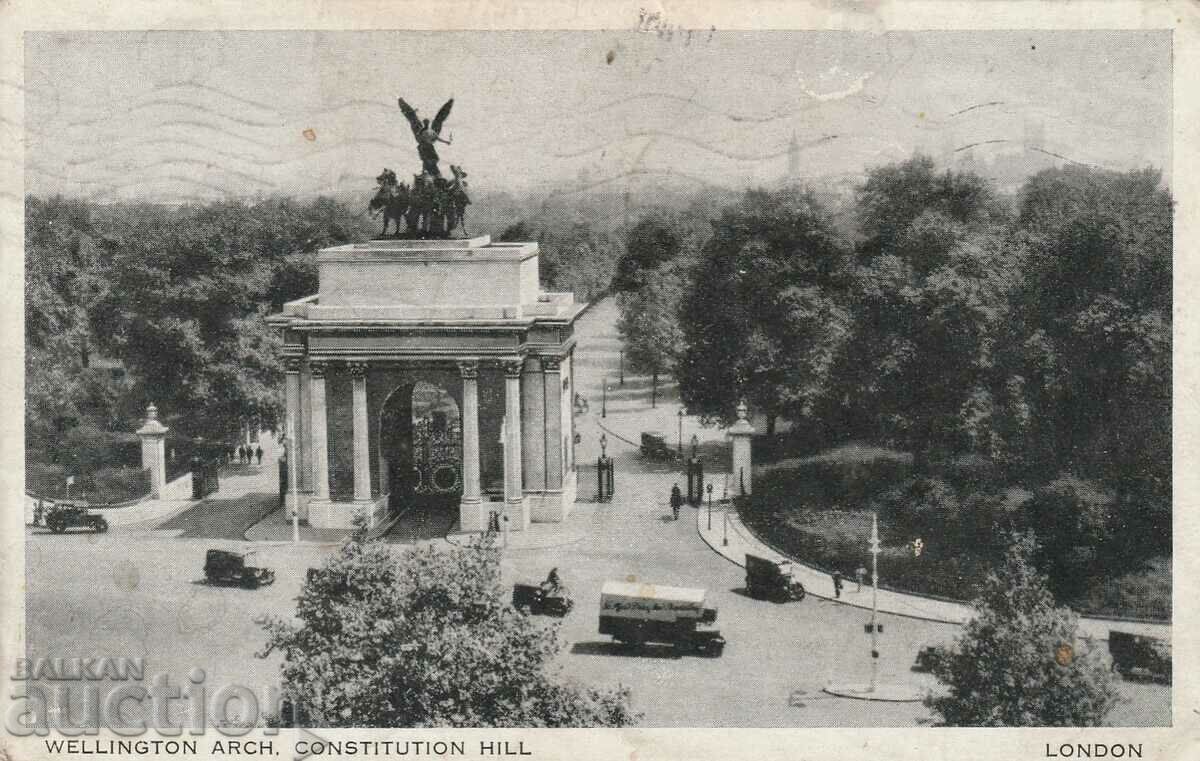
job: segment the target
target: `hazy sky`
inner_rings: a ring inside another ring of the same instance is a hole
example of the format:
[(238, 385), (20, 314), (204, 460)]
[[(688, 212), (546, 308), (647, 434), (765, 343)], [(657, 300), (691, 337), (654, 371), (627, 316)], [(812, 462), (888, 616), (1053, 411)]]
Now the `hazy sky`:
[(464, 165), (476, 189), (524, 191), (559, 184), (619, 185), (629, 175), (728, 185), (775, 182), (787, 172), (789, 140), (800, 143), (801, 176), (857, 175), (866, 167), (903, 158), (918, 148), (942, 157), (976, 142), (975, 156), (990, 160), (1022, 150), (1022, 140), (1071, 160), (1120, 169), (1151, 164), (1169, 174), (1171, 91), (1170, 33), (1081, 32), (775, 33), (698, 32), (671, 37), (618, 31), (582, 33), (207, 32), (26, 34), (27, 192), (113, 197), (206, 198), (219, 195), (368, 191), (385, 165), (403, 177), (419, 170), (413, 138), (395, 102), (399, 94), (430, 118), (451, 94), (456, 102), (444, 132), (454, 145), (439, 147), (443, 162)]

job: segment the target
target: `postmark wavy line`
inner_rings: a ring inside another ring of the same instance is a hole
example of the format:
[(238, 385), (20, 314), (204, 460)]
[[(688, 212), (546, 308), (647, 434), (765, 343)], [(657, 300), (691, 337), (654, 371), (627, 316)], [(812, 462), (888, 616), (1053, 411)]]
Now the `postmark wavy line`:
[(128, 141), (104, 153), (63, 162), (72, 166), (82, 166), (93, 163), (109, 160), (114, 156), (127, 151), (140, 149), (146, 146), (160, 144), (169, 146), (188, 147), (210, 152), (222, 157), (241, 161), (258, 166), (283, 166), (290, 163), (309, 160), (327, 153), (361, 144), (376, 145), (398, 151), (405, 151), (409, 148), (388, 141), (376, 138), (354, 138), (335, 142), (290, 158), (278, 159), (265, 159), (247, 154), (234, 153), (210, 146), (185, 138), (150, 138)]
[(82, 120), (74, 119), (71, 123), (72, 127), (86, 126), (111, 121), (150, 108), (161, 106), (185, 108), (216, 116), (248, 127), (259, 128), (276, 128), (286, 126), (286, 122), (282, 120), (274, 122), (251, 120), (234, 116), (216, 109), (183, 100), (164, 98), (153, 98), (146, 101), (136, 103), (118, 114), (110, 114)]
[[(776, 159), (787, 155), (791, 148), (786, 146), (778, 151), (755, 153), (738, 153), (722, 150), (698, 139), (658, 130), (638, 130), (627, 133), (622, 137), (600, 143), (578, 151), (549, 153), (552, 157), (566, 159), (577, 158), (597, 151), (606, 150), (609, 146), (621, 144), (633, 139), (648, 137), (652, 139), (665, 139), (688, 143), (708, 152), (734, 160), (755, 162)], [(836, 139), (838, 135), (824, 135), (820, 138), (800, 145), (801, 149), (812, 147)]]
[(150, 178), (137, 180), (121, 183), (107, 184), (106, 190), (112, 192), (131, 187), (142, 187), (153, 183), (170, 182), (180, 182), (210, 189), (224, 196), (238, 195), (227, 187), (204, 181), (180, 174), (169, 174)]
[(715, 114), (722, 116), (736, 122), (746, 122), (762, 124), (786, 118), (813, 108), (814, 104), (808, 104), (803, 107), (772, 115), (762, 116), (756, 116), (734, 113), (703, 104), (693, 99), (669, 93), (648, 92), (628, 96), (614, 100), (600, 106), (584, 111), (572, 112), (576, 116), (597, 114), (615, 107), (639, 100), (670, 100), (685, 104)]
[[(185, 128), (193, 128), (216, 133), (223, 138), (236, 138), (270, 150), (276, 150), (278, 143), (250, 137), (227, 129), (223, 129), (208, 123), (186, 119), (176, 119), (140, 126), (143, 131), (154, 129), (172, 128), (176, 127)], [(127, 139), (127, 135), (118, 132), (114, 133), (94, 135), (93, 140), (104, 141), (121, 141)]]
[[(206, 168), (215, 169), (224, 174), (240, 177), (253, 182), (273, 188), (278, 187), (278, 183), (247, 173), (216, 166), (210, 162), (190, 159), (166, 159), (141, 166), (133, 167), (131, 171), (152, 177), (157, 175), (146, 175), (157, 167), (168, 167), (172, 165), (198, 165)], [(85, 185), (102, 185), (111, 184), (116, 177), (108, 177), (91, 179), (87, 178), (77, 178), (57, 172), (40, 164), (30, 162), (26, 168), (38, 174), (67, 182)], [(121, 176), (128, 176), (130, 172), (126, 171)]]

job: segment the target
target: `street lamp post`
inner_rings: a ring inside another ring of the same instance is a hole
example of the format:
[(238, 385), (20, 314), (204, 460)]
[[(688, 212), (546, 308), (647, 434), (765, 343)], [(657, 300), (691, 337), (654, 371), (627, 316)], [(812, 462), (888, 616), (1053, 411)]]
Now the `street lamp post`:
[(870, 541), (870, 549), (872, 556), (872, 612), (870, 628), (871, 640), (871, 673), (870, 692), (874, 694), (877, 684), (878, 661), (879, 653), (877, 647), (877, 640), (878, 626), (877, 621), (878, 555), (880, 551), (880, 546), (877, 523), (877, 513), (872, 513), (872, 527)]
[(624, 384), (623, 361), (623, 349), (621, 348), (619, 358), (619, 383), (622, 388)]
[(692, 459), (694, 460), (696, 457), (697, 449), (699, 441), (697, 435), (694, 433), (690, 440), (692, 451)]
[(711, 483), (707, 484), (708, 506), (707, 528), (711, 533), (712, 527), (712, 494), (713, 488)]
[(682, 456), (682, 430), (683, 420), (685, 413), (684, 409), (680, 408), (677, 413), (678, 417), (678, 453)]
[(602, 395), (602, 418), (606, 418), (606, 408), (607, 386), (607, 377), (605, 377), (603, 382)]
[(606, 458), (606, 451), (607, 439), (606, 434), (602, 433), (599, 441), (602, 451), (601, 458)]
[(728, 517), (729, 503), (725, 502), (723, 510), (723, 546), (728, 546)]

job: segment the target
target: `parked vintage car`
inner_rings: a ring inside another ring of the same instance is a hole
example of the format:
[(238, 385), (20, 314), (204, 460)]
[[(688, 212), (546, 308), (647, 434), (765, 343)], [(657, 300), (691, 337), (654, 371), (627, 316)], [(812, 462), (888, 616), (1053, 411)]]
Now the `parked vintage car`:
[(1159, 638), (1116, 631), (1109, 631), (1109, 651), (1112, 658), (1112, 669), (1125, 678), (1141, 678), (1168, 683), (1172, 682), (1172, 660), (1170, 643)]
[(80, 503), (72, 501), (59, 501), (48, 507), (43, 518), (45, 526), (54, 533), (63, 533), (69, 528), (85, 528), (101, 533), (108, 531), (108, 523), (104, 517), (89, 512), (86, 503)]
[(204, 569), (206, 582), (212, 584), (236, 585), (251, 589), (273, 583), (275, 575), (272, 570), (252, 565), (257, 553), (253, 551), (242, 553), (216, 549), (211, 549), (207, 551)]
[(646, 643), (655, 642), (673, 645), (677, 650), (686, 650), (714, 657), (721, 655), (726, 641), (713, 626), (717, 617), (717, 609), (706, 605), (706, 590), (700, 589), (680, 588), (648, 584), (608, 581), (602, 586), (599, 622), (599, 633), (613, 636), (614, 641), (638, 647)]
[(756, 599), (772, 600), (776, 602), (797, 601), (804, 599), (806, 591), (802, 583), (793, 577), (791, 564), (787, 562), (777, 562), (746, 553), (745, 573), (746, 591), (749, 596)]
[(924, 672), (931, 672), (935, 669), (939, 662), (947, 657), (947, 651), (945, 648), (936, 646), (928, 646), (919, 651), (912, 669), (913, 671)]
[(640, 450), (641, 454), (649, 459), (656, 460), (666, 460), (671, 458), (674, 453), (666, 443), (664, 434), (656, 432), (643, 432), (641, 435), (641, 443)]
[(524, 609), (535, 615), (542, 614), (561, 617), (566, 615), (572, 608), (574, 603), (565, 584), (558, 577), (557, 569), (552, 569), (546, 580), (537, 585), (525, 584), (515, 584), (513, 588), (512, 603), (515, 608)]

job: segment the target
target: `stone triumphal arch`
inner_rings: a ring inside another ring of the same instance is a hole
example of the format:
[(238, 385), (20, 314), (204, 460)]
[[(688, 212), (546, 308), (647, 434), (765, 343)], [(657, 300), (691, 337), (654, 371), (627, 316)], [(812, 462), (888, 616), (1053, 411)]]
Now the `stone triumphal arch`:
[(584, 307), (569, 293), (548, 293), (539, 288), (537, 243), (493, 243), (487, 236), (460, 240), (379, 240), (324, 249), (318, 253), (319, 293), (285, 305), (269, 322), (282, 333), (286, 372), (288, 467), (295, 475), (295, 493), (287, 493), (286, 504), (315, 527), (348, 527), (360, 509), (375, 523), (415, 500), (432, 499), (457, 504), (462, 531), (485, 530), (492, 512), (508, 518), (508, 528), (519, 531), (531, 523), (563, 521), (574, 502), (576, 486), (573, 417), (573, 323)]

